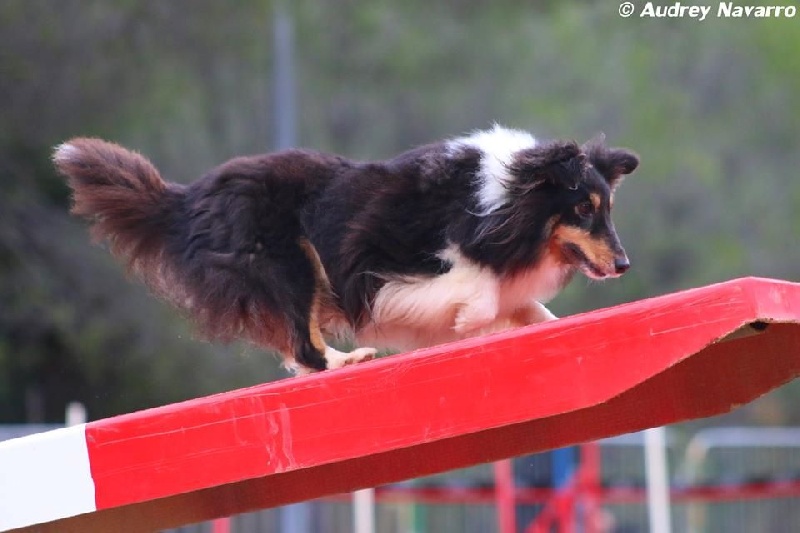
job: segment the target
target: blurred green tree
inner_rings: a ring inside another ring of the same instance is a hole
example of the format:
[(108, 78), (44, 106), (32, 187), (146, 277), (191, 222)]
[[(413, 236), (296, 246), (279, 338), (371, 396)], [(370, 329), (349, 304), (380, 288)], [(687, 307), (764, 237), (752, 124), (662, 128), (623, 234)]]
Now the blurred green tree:
[[(594, 2), (518, 2), (349, 0), (285, 3), (295, 23), (300, 143), (361, 158), (386, 157), (417, 144), (500, 122), (545, 136), (587, 139), (603, 131), (609, 143), (632, 147), (641, 153), (643, 165), (618, 194), (615, 220), (634, 267), (623, 279), (602, 285), (577, 281), (552, 304), (556, 314), (572, 313), (747, 274), (798, 279), (800, 214), (799, 153), (800, 36), (794, 20), (653, 20), (618, 17), (616, 5)], [(270, 145), (271, 1), (245, 0), (233, 6), (208, 0), (162, 2), (9, 0), (0, 4), (0, 391), (0, 422), (32, 418), (59, 419), (67, 400), (87, 401), (92, 416), (103, 416), (278, 377), (269, 356), (192, 341), (189, 326), (133, 284), (128, 284), (104, 251), (90, 245), (84, 226), (68, 216), (67, 190), (49, 167), (50, 147), (73, 135), (97, 135), (137, 148), (152, 158), (170, 180), (187, 181), (232, 155), (265, 151)], [(787, 421), (800, 422), (800, 409), (788, 409)], [(42, 409), (26, 415), (26, 396)]]

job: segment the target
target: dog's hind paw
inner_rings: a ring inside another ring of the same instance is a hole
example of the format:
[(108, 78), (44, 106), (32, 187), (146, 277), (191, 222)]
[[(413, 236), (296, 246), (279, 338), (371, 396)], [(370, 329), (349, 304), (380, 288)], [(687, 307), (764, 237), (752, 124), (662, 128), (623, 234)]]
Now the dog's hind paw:
[(327, 346), (325, 353), (325, 357), (328, 369), (334, 369), (366, 361), (373, 359), (378, 350), (371, 348), (360, 348), (356, 349), (351, 352), (342, 352)]

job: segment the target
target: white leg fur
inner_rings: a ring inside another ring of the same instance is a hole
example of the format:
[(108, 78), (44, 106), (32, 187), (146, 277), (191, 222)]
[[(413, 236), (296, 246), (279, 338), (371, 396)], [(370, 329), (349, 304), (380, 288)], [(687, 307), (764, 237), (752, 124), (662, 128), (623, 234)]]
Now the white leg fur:
[(490, 268), (483, 268), (461, 255), (457, 249), (451, 247), (441, 253), (442, 258), (450, 262), (451, 268), (447, 273), (432, 277), (409, 278), (390, 281), (381, 288), (376, 296), (372, 311), (372, 322), (356, 333), (357, 343), (404, 351), (555, 319), (556, 317), (538, 300), (550, 298), (558, 291), (565, 272), (563, 266), (548, 255), (534, 268), (510, 278), (499, 278)]
[(467, 262), (456, 262), (449, 272), (432, 278), (413, 278), (388, 282), (377, 294), (373, 309), (373, 323), (359, 333), (359, 341), (377, 342), (381, 346), (398, 349), (411, 349), (456, 339), (461, 336), (455, 333), (473, 331), (494, 320), (498, 312), (498, 280), (489, 270)]
[(467, 302), (459, 309), (455, 318), (455, 323), (453, 329), (459, 334), (465, 334), (479, 330), (496, 320), (498, 315), (499, 309), (498, 292), (496, 289), (492, 290), (487, 285), (487, 290), (481, 293), (474, 299)]
[(513, 314), (500, 316), (494, 321), (481, 327), (478, 331), (471, 333), (474, 335), (485, 335), (495, 333), (525, 326), (558, 319), (553, 313), (551, 313), (543, 304), (534, 301), (530, 306), (516, 310)]

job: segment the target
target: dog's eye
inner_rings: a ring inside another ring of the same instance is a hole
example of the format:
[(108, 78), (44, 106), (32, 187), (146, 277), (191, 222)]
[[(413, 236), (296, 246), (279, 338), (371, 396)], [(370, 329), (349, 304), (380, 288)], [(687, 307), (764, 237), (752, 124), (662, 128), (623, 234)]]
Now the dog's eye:
[(588, 201), (584, 201), (577, 205), (575, 209), (577, 214), (581, 217), (588, 218), (594, 214), (594, 206), (592, 202)]

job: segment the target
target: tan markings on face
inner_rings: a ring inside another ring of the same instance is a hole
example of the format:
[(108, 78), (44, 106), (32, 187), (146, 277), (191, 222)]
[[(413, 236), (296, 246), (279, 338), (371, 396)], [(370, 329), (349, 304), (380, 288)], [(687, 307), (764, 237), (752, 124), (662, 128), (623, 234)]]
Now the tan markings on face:
[(548, 237), (552, 235), (554, 229), (560, 219), (560, 215), (554, 215), (545, 223), (544, 230), (544, 235)]
[(591, 203), (592, 203), (596, 212), (600, 210), (601, 204), (601, 198), (599, 194), (597, 193), (591, 193), (590, 196)]
[(560, 215), (554, 215), (545, 223), (544, 234), (547, 239), (547, 251), (550, 256), (555, 259), (557, 263), (566, 264), (569, 262), (564, 255), (554, 231), (554, 228), (558, 227), (558, 223), (560, 220)]
[(602, 267), (608, 267), (613, 265), (615, 254), (603, 239), (593, 238), (588, 231), (572, 226), (559, 226), (553, 232), (554, 238), (557, 242), (566, 243), (572, 243), (578, 246), (592, 264)]

